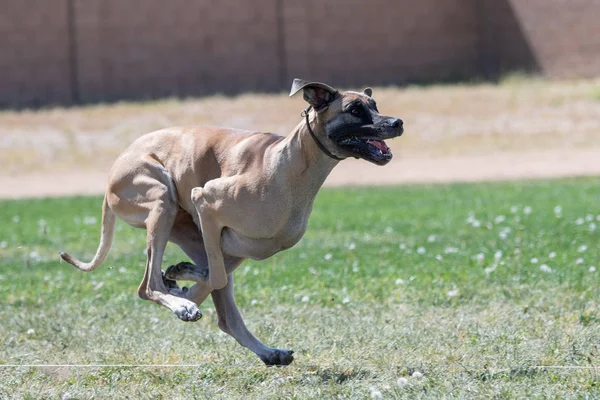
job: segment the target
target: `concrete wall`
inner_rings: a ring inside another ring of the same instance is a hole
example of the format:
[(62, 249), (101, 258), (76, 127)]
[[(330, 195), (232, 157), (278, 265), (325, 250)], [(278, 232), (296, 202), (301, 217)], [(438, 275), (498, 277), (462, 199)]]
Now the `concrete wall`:
[(401, 83), (405, 81), (468, 78), (477, 73), (477, 51), (478, 31), (477, 16), (470, 0), (434, 0), (406, 1), (372, 0), (368, 2), (361, 0), (328, 1), (318, 0), (305, 0), (301, 2), (286, 2), (284, 17), (287, 78), (301, 77), (344, 85)]
[(600, 26), (596, 18), (600, 13), (600, 0), (423, 0), (306, 0), (299, 2), (288, 0), (256, 0), (249, 2), (234, 0), (126, 0), (0, 0), (0, 107), (152, 98), (175, 95), (184, 96), (226, 92), (286, 90), (293, 77), (327, 81), (335, 86), (399, 84), (409, 81), (433, 81), (445, 79), (466, 79), (476, 76), (494, 76), (512, 70), (540, 71), (552, 77), (600, 75)]
[(549, 77), (591, 77), (600, 75), (600, 1), (596, 0), (507, 0), (512, 8), (527, 42), (541, 72)]
[(69, 103), (71, 99), (69, 56), (68, 13), (66, 0), (0, 0), (0, 106), (19, 105), (40, 105), (48, 103)]
[(220, 91), (227, 92), (258, 90), (273, 90), (279, 87), (278, 79), (279, 61), (277, 54), (277, 37), (275, 0), (252, 0), (252, 7), (235, 0), (203, 1), (171, 0), (167, 3), (163, 0), (84, 0), (76, 3), (78, 46), (78, 78), (81, 100), (85, 102), (129, 98), (150, 98), (177, 95), (186, 96)]

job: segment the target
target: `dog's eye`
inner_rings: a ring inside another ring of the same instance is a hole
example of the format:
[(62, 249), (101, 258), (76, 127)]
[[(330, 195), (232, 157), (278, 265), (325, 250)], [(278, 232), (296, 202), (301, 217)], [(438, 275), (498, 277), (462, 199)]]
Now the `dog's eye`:
[(350, 113), (355, 116), (359, 117), (361, 115), (362, 111), (361, 109), (357, 107), (354, 107), (350, 109)]

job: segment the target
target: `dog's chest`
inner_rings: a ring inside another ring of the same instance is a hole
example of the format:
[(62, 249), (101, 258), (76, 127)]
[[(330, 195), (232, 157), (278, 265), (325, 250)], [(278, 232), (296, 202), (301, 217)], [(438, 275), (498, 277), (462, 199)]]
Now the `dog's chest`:
[(269, 230), (265, 229), (267, 224), (263, 225), (261, 235), (255, 235), (232, 228), (225, 228), (222, 235), (222, 246), (225, 253), (229, 255), (260, 260), (267, 258), (281, 251), (289, 248), (293, 246), (301, 239), (305, 232), (307, 227), (309, 212), (300, 212), (291, 214), (285, 223), (278, 229)]
[(310, 211), (306, 212), (299, 212), (295, 213), (290, 217), (288, 221), (276, 236), (279, 242), (286, 248), (292, 247), (294, 245), (300, 240), (306, 231)]

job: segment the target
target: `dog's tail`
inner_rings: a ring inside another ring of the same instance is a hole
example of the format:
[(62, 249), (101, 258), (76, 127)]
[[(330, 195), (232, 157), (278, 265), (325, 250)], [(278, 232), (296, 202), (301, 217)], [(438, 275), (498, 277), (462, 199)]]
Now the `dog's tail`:
[(113, 242), (116, 219), (116, 217), (108, 205), (106, 197), (104, 199), (102, 211), (102, 226), (100, 242), (96, 254), (90, 263), (84, 263), (72, 257), (68, 253), (60, 252), (59, 254), (62, 259), (71, 264), (80, 270), (85, 272), (92, 271), (99, 267), (105, 259), (111, 247)]

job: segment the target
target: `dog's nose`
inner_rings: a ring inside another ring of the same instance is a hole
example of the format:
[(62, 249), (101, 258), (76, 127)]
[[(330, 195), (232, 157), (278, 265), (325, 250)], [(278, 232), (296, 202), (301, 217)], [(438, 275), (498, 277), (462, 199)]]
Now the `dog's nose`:
[(403, 122), (401, 119), (397, 118), (393, 118), (390, 122), (390, 126), (393, 128), (399, 128), (403, 126)]

